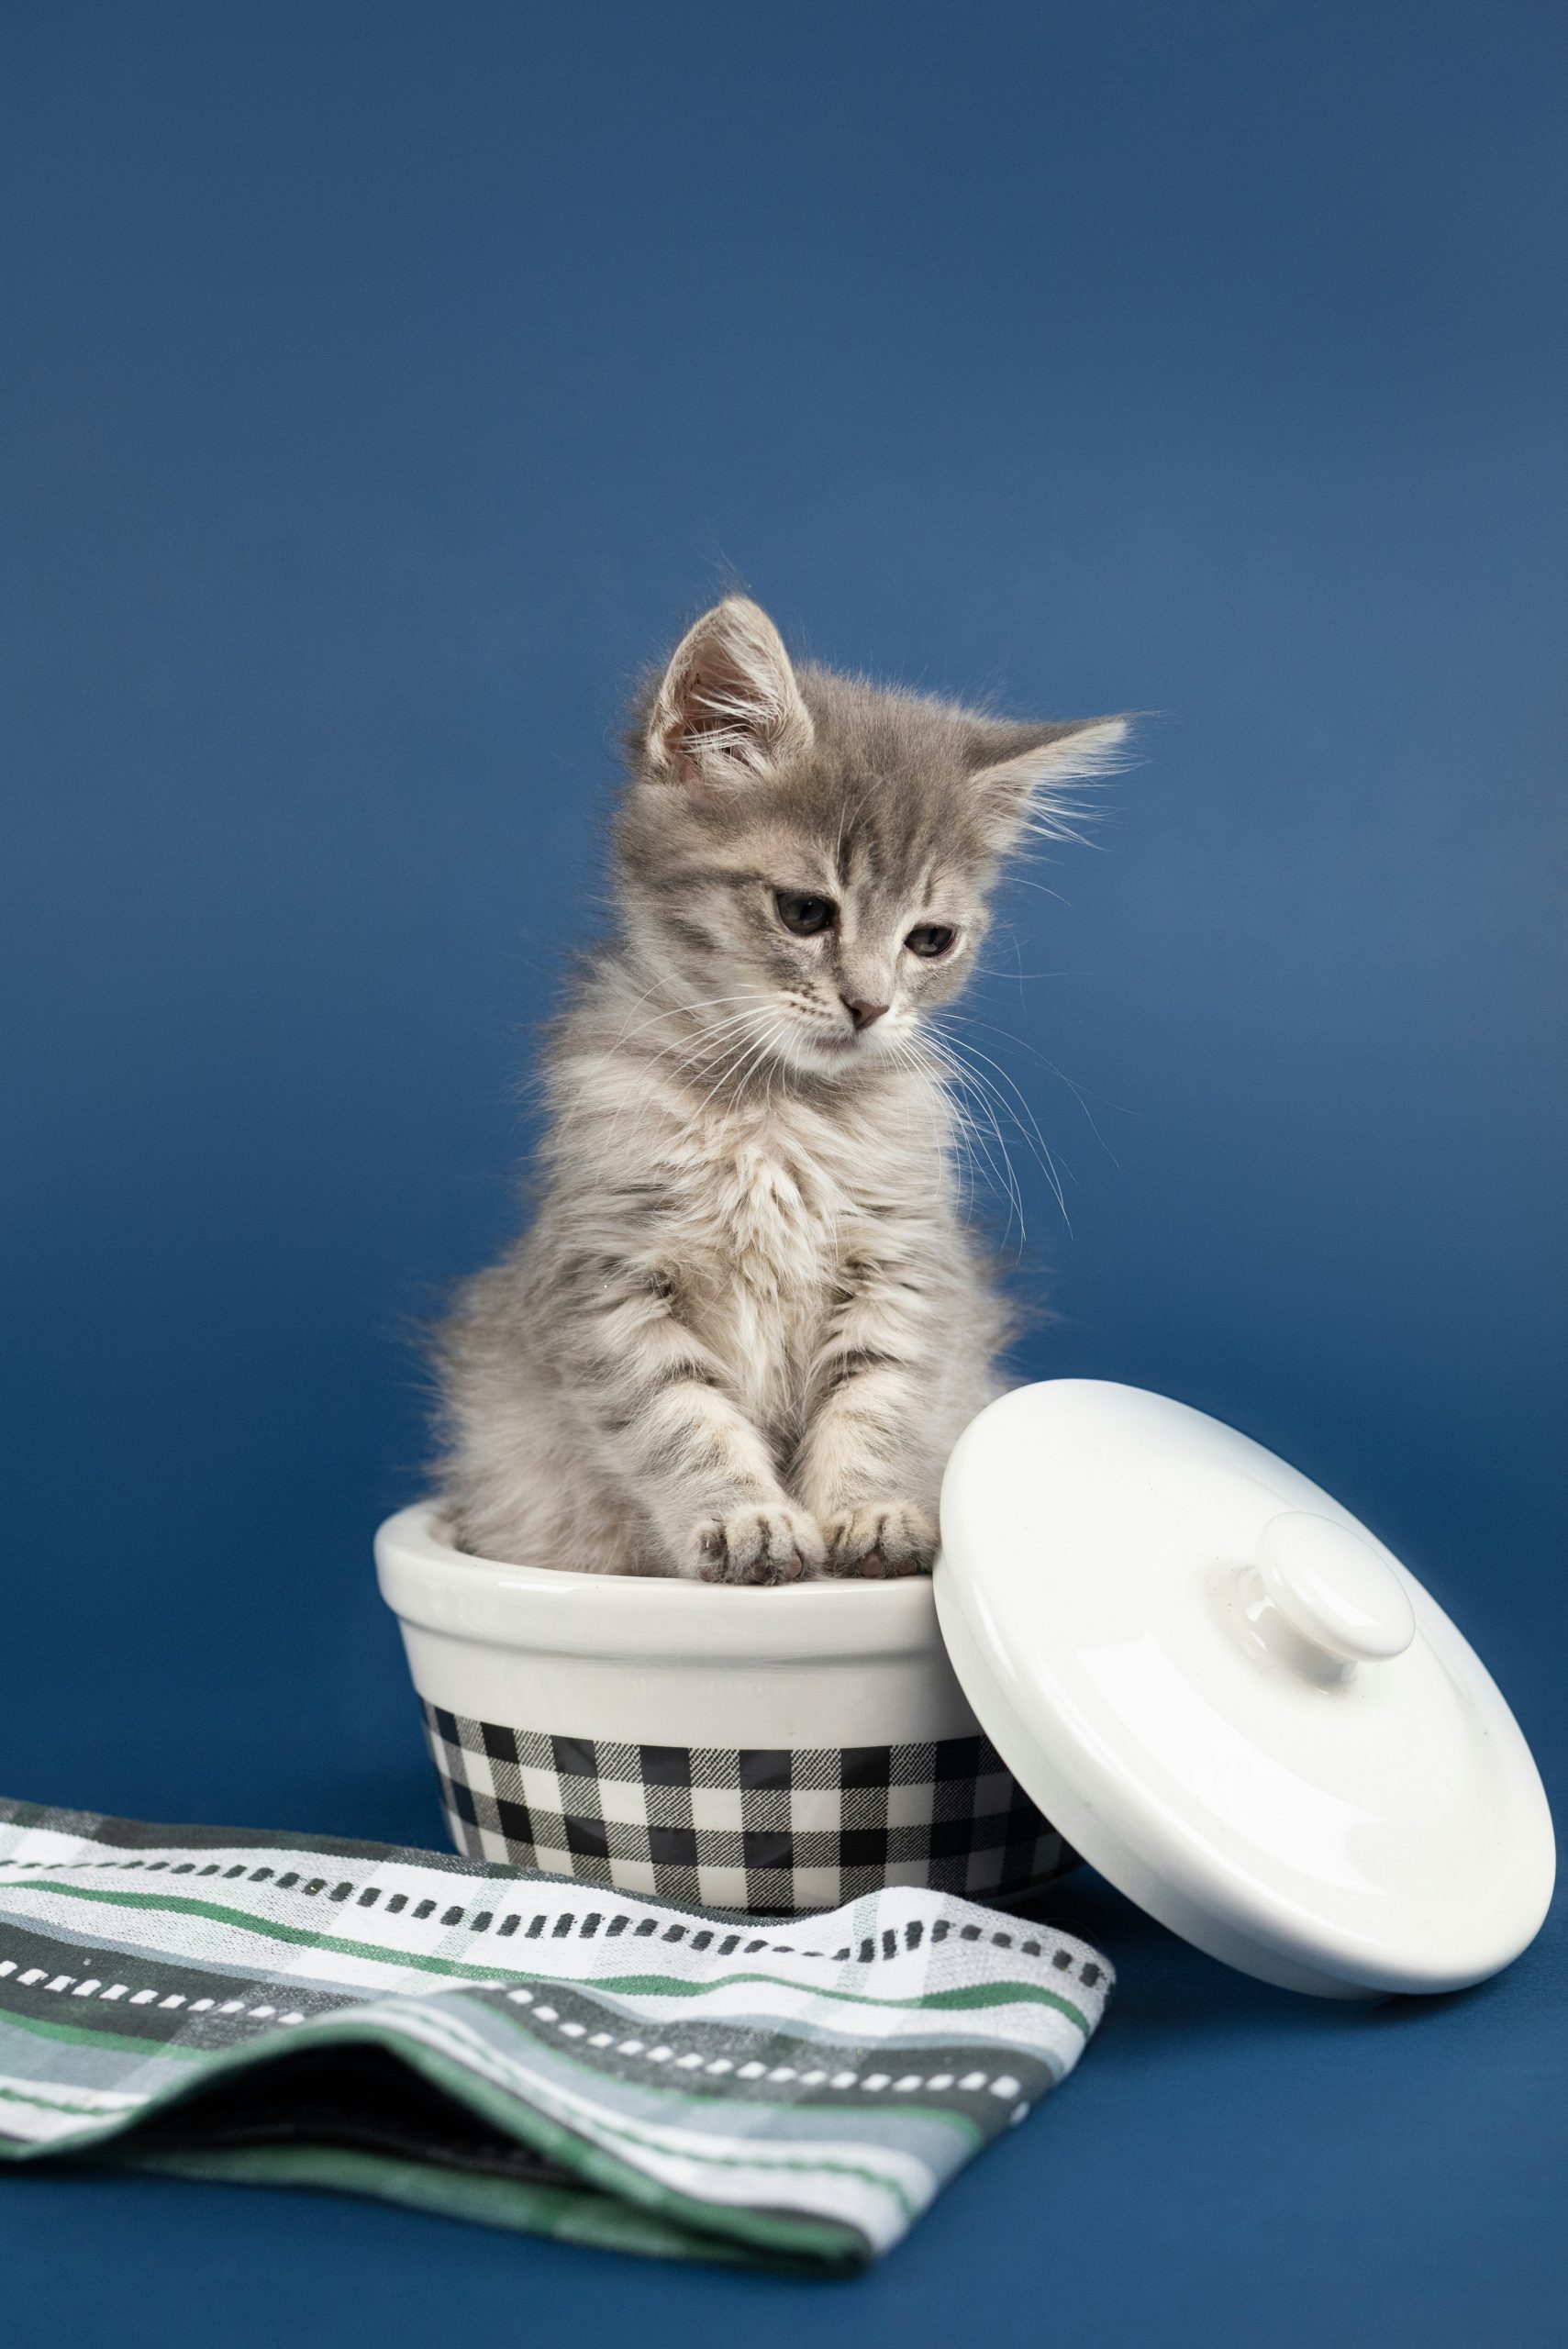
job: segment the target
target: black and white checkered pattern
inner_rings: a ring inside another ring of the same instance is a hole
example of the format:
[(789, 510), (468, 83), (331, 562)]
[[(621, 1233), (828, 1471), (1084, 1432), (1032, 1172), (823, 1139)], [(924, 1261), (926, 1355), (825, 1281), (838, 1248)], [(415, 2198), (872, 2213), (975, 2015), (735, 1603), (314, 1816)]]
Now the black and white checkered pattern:
[(424, 1703), (426, 1727), (453, 1843), (469, 1857), (569, 1876), (585, 1883), (708, 1907), (774, 1915), (825, 1909), (890, 1885), (911, 1885), (996, 1899), (1060, 1874), (1074, 1858), (981, 1735), (918, 1744), (798, 1750), (693, 1749), (555, 1736), (469, 1720)]

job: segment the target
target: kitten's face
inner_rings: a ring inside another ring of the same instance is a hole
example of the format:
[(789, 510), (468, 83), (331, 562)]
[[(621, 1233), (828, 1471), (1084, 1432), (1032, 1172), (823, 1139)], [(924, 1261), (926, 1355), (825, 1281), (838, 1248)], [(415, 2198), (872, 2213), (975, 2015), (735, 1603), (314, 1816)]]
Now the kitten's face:
[(772, 625), (756, 607), (732, 597), (701, 620), (677, 651), (657, 693), (619, 829), (621, 894), (629, 939), (650, 983), (688, 1007), (709, 1046), (738, 1074), (776, 1064), (844, 1081), (912, 1056), (924, 1020), (964, 985), (985, 930), (987, 893), (1005, 852), (1030, 825), (1049, 829), (1051, 787), (1103, 766), (1123, 730), (1118, 719), (1081, 727), (1010, 725), (809, 668), (796, 675)]
[(982, 874), (953, 853), (885, 821), (892, 796), (817, 774), (807, 808), (799, 792), (761, 786), (727, 808), (729, 823), (709, 827), (695, 856), (681, 855), (651, 897), (648, 909), (662, 965), (685, 1002), (711, 1012), (716, 1039), (820, 1074), (844, 1074), (887, 1056), (901, 1057), (927, 1013), (957, 993), (973, 963), (985, 925)]

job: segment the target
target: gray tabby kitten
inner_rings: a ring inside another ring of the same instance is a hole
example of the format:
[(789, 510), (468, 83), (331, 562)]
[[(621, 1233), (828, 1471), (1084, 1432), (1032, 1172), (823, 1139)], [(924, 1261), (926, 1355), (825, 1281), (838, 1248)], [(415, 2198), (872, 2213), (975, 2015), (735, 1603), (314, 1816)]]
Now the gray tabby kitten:
[(999, 863), (1030, 831), (1051, 830), (1061, 786), (1111, 763), (1125, 721), (1012, 723), (792, 662), (760, 607), (732, 596), (691, 629), (639, 711), (614, 843), (618, 935), (596, 951), (550, 1051), (541, 1201), (532, 1228), (501, 1264), (469, 1284), (441, 1343), (447, 1510), (459, 1542), (481, 1555), (556, 1568), (749, 1584), (929, 1571), (940, 1477), (957, 1433), (994, 1395), (1005, 1317), (961, 1213), (954, 1174), (955, 1114), (922, 1028), (973, 966)]

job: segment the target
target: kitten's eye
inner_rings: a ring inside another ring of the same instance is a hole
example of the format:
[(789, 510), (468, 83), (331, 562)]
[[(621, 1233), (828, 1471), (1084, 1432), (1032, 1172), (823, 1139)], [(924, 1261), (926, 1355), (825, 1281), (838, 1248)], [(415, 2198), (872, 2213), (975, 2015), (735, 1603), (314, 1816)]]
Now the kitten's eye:
[(956, 930), (953, 926), (934, 923), (918, 925), (907, 934), (905, 943), (911, 952), (924, 959), (939, 959), (950, 950), (956, 937)]
[(784, 927), (793, 933), (801, 936), (816, 935), (831, 926), (837, 910), (833, 902), (823, 897), (789, 891), (775, 892), (775, 908)]

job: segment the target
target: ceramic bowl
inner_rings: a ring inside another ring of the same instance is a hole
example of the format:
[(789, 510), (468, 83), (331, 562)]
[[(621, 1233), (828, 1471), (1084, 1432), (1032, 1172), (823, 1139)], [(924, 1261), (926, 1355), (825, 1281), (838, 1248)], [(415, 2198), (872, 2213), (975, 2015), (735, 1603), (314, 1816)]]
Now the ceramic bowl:
[(379, 1587), (399, 1621), (452, 1841), (466, 1855), (687, 1903), (772, 1915), (822, 1909), (889, 1885), (926, 1886), (998, 1901), (1024, 1896), (1073, 1860), (983, 1735), (947, 1660), (927, 1578), (755, 1588), (559, 1572), (473, 1558), (450, 1545), (436, 1507), (425, 1503), (391, 1518), (375, 1540)]

